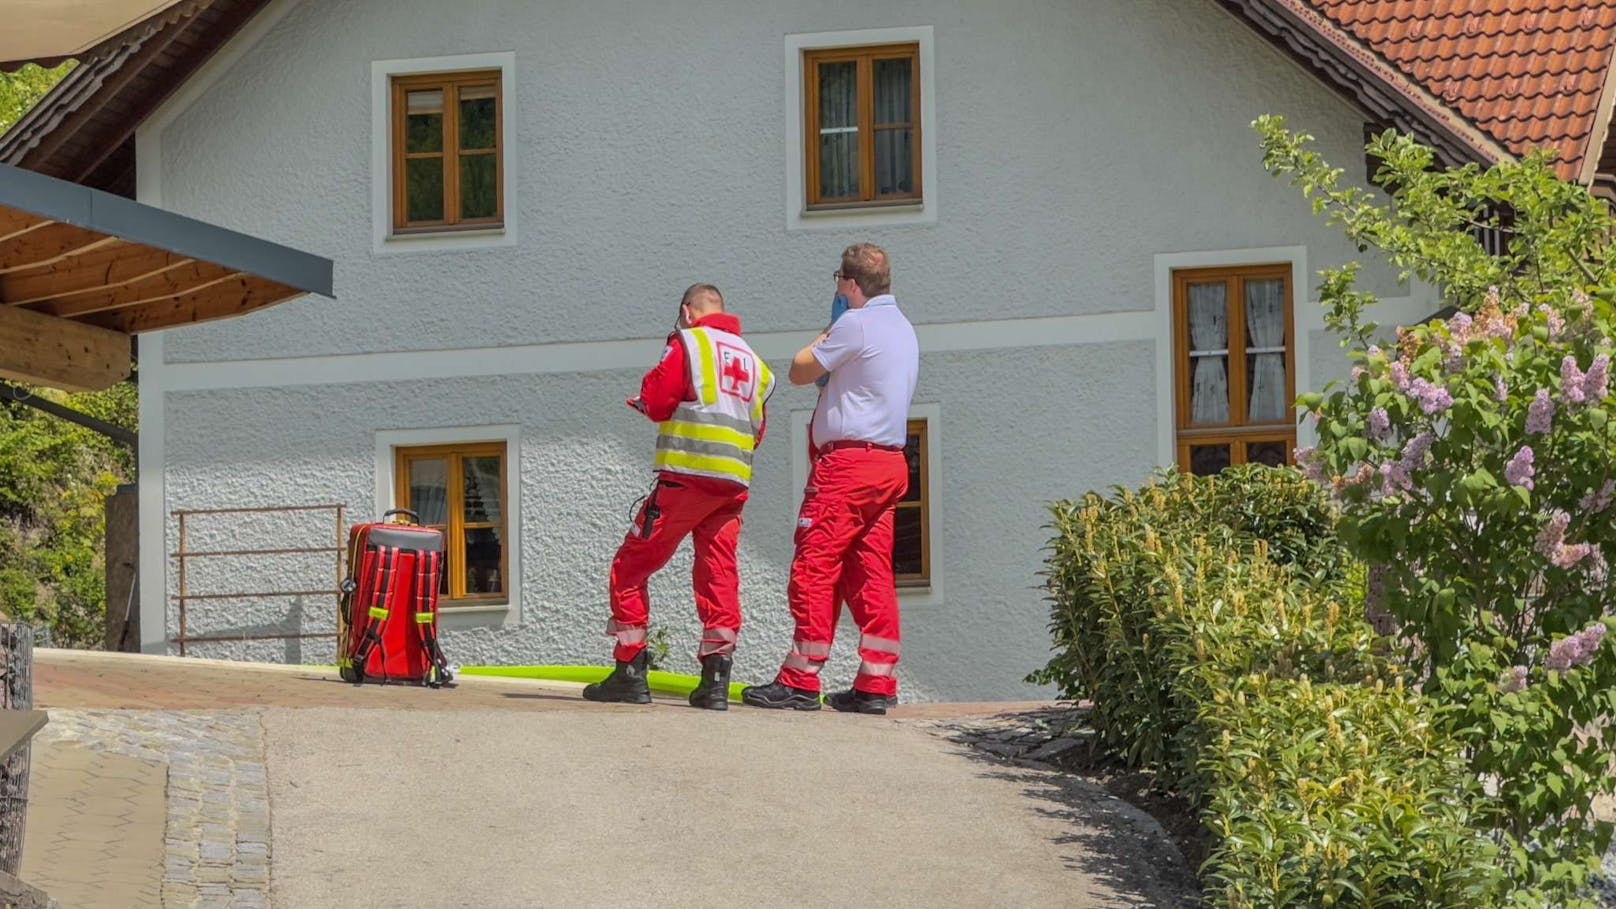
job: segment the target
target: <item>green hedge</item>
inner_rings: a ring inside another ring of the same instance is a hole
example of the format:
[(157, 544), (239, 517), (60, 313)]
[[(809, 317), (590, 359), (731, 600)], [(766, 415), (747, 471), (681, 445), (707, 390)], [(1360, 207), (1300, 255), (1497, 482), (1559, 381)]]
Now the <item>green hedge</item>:
[(1361, 610), (1361, 578), (1334, 537), (1331, 512), (1316, 488), (1294, 471), (1252, 467), (1229, 470), (1216, 479), (1162, 473), (1141, 489), (1056, 504), (1047, 573), (1056, 653), (1037, 678), (1059, 685), (1064, 698), (1090, 700), (1099, 743), (1130, 765), (1146, 767), (1198, 807), (1211, 841), (1202, 874), (1209, 899), (1221, 906), (1487, 906), (1501, 887), (1490, 842), (1469, 823), (1475, 788), (1453, 744), (1432, 732), (1426, 701), (1399, 685), (1395, 668), (1376, 655), (1375, 637)]

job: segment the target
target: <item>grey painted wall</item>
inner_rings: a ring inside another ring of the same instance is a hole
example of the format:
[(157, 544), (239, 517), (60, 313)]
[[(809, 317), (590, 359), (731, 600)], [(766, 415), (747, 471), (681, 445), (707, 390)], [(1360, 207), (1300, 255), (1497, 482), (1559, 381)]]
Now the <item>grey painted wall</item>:
[[(1265, 174), (1249, 122), (1274, 111), (1319, 135), (1322, 149), (1351, 174), (1362, 174), (1361, 116), (1209, 0), (918, 0), (754, 3), (743, 0), (593, 4), (499, 0), (306, 0), (162, 135), (164, 206), (334, 258), (337, 300), (311, 299), (175, 336), (166, 351), (171, 362), (643, 337), (648, 308), (660, 328), (671, 289), (710, 278), (748, 308), (750, 330), (811, 329), (822, 317), (827, 258), (867, 232), (785, 231), (784, 34), (908, 25), (934, 26), (938, 212), (937, 224), (876, 231), (900, 267), (901, 286), (921, 322), (1150, 309), (1152, 254), (1165, 252), (1306, 244), (1313, 270), (1353, 258), (1351, 246), (1308, 214), (1300, 197)], [(371, 255), (370, 61), (497, 51), (515, 51), (519, 246), (481, 251), (378, 257)], [(1393, 293), (1392, 277), (1379, 272), (1368, 283)]]
[[(637, 372), (604, 373), (169, 394), (167, 490), (171, 509), (344, 503), (353, 520), (374, 519), (375, 430), (516, 422), (522, 427), (520, 627), (450, 631), (444, 637), (450, 657), (463, 664), (598, 662), (610, 659), (604, 636), (607, 565), (627, 526), (633, 501), (649, 484), (653, 427), (620, 405)], [(945, 524), (932, 556), (943, 602), (906, 608), (902, 681), (908, 696), (1009, 699), (1030, 693), (1019, 680), (1044, 659), (1047, 615), (1037, 586), (1047, 502), (1111, 484), (1137, 482), (1153, 458), (1153, 349), (1148, 343), (924, 356), (918, 400), (940, 407), (941, 471), (931, 488)], [(791, 627), (785, 596), (798, 491), (791, 488), (789, 411), (812, 407), (812, 395), (790, 388), (772, 402), (777, 427), (762, 449), (740, 548), (745, 627), (737, 663), (738, 677), (767, 681), (790, 645)], [(334, 561), (328, 556), (199, 559), (186, 581), (192, 594), (307, 589), (334, 584)], [(303, 515), (197, 517), (187, 523), (190, 550), (333, 545), (335, 532), (330, 513)], [(189, 609), (191, 634), (330, 630), (335, 624), (330, 600), (277, 598), (204, 602)], [(675, 668), (691, 670), (699, 632), (689, 589), (689, 545), (652, 584), (653, 621), (670, 630)], [(195, 654), (329, 663), (330, 641), (196, 645)], [(844, 623), (827, 681), (849, 683), (856, 663), (856, 628)], [(1004, 406), (1005, 389), (1021, 390), (1015, 409)]]
[[(1155, 303), (1153, 256), (1168, 252), (1306, 245), (1310, 272), (1354, 258), (1355, 250), (1311, 216), (1299, 195), (1264, 174), (1249, 120), (1276, 111), (1319, 136), (1324, 153), (1361, 175), (1360, 115), (1207, 0), (894, 0), (890, 2), (561, 4), (465, 0), (455, 3), (305, 0), (160, 136), (164, 206), (334, 258), (338, 300), (301, 300), (243, 319), (164, 333), (168, 363), (659, 337), (676, 292), (694, 279), (719, 282), (752, 331), (812, 330), (822, 322), (830, 266), (843, 244), (871, 238), (891, 250), (904, 309), (920, 323), (1149, 310)], [(454, 628), (445, 636), (457, 662), (604, 662), (607, 565), (648, 478), (653, 428), (621, 406), (640, 370), (393, 382), (369, 381), (359, 367), (345, 384), (165, 392), (164, 465), (167, 509), (344, 502), (353, 521), (374, 517), (376, 431), (498, 424), (521, 426), (520, 617), (513, 627)], [(932, 552), (942, 596), (906, 606), (902, 685), (907, 698), (999, 699), (1037, 694), (1019, 679), (1043, 663), (1049, 643), (1039, 577), (1049, 501), (1144, 478), (1156, 460), (1156, 347), (1166, 340), (925, 354), (918, 400), (941, 408), (941, 473), (932, 490), (945, 524)], [(901, 25), (935, 27), (937, 223), (861, 231), (785, 230), (784, 34)], [(371, 252), (371, 61), (497, 51), (515, 51), (519, 245), (489, 250), (377, 256)], [(771, 405), (776, 427), (762, 451), (741, 550), (745, 618), (737, 677), (767, 680), (791, 639), (785, 601), (794, 505), (788, 413), (812, 407), (812, 393), (786, 388)], [(331, 628), (329, 601), (285, 598), (200, 604), (188, 617), (191, 633)], [(322, 545), (337, 533), (311, 514), (296, 521), (199, 517), (187, 527), (190, 548), (236, 548), (292, 537)], [(324, 557), (288, 557), (283, 564), (200, 563), (187, 570), (190, 592), (228, 591), (250, 571), (258, 588), (335, 578)], [(687, 547), (653, 584), (654, 620), (673, 634), (675, 668), (688, 668), (696, 643)], [(201, 646), (203, 654), (328, 663), (330, 641)], [(1326, 377), (1342, 369), (1334, 343), (1317, 331), (1305, 376)], [(844, 624), (826, 681), (850, 681), (857, 634)], [(1388, 270), (1370, 267), (1367, 289), (1400, 295)], [(167, 575), (171, 629), (178, 577)]]

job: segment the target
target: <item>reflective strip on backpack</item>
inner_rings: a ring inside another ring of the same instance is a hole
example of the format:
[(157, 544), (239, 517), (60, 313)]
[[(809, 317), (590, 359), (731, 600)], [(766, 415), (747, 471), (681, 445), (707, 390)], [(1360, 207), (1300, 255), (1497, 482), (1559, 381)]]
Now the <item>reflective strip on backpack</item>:
[(390, 611), (386, 607), (373, 606), (368, 609), (370, 618), (380, 621), (386, 620)]

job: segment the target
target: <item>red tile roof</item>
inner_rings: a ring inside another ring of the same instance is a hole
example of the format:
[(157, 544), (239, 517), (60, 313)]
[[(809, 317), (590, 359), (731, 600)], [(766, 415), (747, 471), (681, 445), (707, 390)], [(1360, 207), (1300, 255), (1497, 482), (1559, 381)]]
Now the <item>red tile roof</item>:
[(1609, 126), (1611, 100), (1607, 89), (1616, 39), (1616, 3), (1611, 0), (1302, 0), (1308, 6), (1517, 156), (1544, 145), (1560, 152), (1560, 176), (1584, 181), (1593, 175), (1583, 171), (1598, 161)]

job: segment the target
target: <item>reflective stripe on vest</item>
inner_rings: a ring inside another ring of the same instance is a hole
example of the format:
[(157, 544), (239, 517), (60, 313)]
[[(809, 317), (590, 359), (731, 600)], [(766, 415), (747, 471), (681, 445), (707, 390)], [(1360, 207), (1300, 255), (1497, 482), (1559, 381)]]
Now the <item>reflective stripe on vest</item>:
[(729, 480), (747, 487), (750, 483), (756, 435), (762, 425), (765, 402), (774, 387), (773, 373), (739, 336), (713, 329), (697, 328), (680, 331), (690, 380), (697, 400), (682, 402), (670, 419), (660, 425), (655, 464), (658, 470)]

